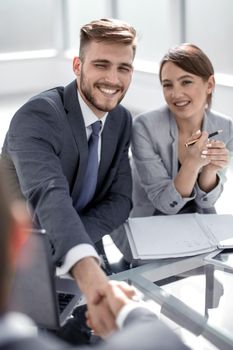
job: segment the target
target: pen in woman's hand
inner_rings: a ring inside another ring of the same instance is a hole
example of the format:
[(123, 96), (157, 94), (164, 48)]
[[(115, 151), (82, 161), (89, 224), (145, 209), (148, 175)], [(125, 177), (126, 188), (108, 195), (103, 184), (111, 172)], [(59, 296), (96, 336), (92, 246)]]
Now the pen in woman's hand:
[[(209, 134), (208, 137), (209, 138), (210, 138), (217, 135), (223, 131), (224, 130), (218, 130), (214, 132)], [(185, 146), (188, 147), (194, 144), (198, 141), (198, 139), (194, 139), (196, 140), (193, 140), (189, 142), (185, 143)]]

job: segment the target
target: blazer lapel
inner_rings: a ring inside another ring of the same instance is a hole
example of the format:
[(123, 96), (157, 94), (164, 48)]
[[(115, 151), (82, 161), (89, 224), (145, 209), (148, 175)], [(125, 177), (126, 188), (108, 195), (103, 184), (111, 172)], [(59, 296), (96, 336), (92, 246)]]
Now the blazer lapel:
[(171, 148), (172, 154), (171, 158), (172, 164), (172, 175), (173, 179), (177, 174), (178, 170), (178, 133), (177, 126), (175, 120), (175, 118), (169, 110), (169, 120), (170, 126), (171, 144)]
[(81, 110), (78, 100), (77, 91), (76, 81), (74, 81), (65, 88), (64, 95), (64, 106), (67, 113), (67, 119), (70, 125), (71, 130), (77, 147), (77, 151), (79, 155), (79, 164), (77, 164), (77, 170), (76, 179), (72, 191), (72, 198), (76, 199), (82, 185), (82, 180), (85, 175), (86, 168), (88, 156), (88, 145), (85, 126), (84, 121)]

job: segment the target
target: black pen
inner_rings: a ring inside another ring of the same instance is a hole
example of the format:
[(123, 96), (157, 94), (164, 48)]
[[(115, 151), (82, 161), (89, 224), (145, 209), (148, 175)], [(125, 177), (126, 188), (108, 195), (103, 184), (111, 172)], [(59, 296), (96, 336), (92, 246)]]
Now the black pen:
[[(214, 132), (209, 134), (208, 137), (209, 138), (210, 138), (217, 135), (222, 132), (224, 131), (222, 130), (218, 130)], [(186, 145), (184, 146), (188, 147), (194, 144), (198, 141), (198, 139), (194, 139), (196, 140), (193, 140), (184, 144)]]

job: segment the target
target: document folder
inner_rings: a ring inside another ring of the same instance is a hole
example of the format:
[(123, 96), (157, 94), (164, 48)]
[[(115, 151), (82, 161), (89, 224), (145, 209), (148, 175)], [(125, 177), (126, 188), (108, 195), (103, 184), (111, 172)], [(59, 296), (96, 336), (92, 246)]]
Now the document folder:
[(232, 244), (233, 240), (228, 240), (233, 237), (233, 216), (228, 214), (224, 215), (212, 214), (202, 214), (194, 213), (192, 214), (185, 214), (162, 216), (158, 216), (134, 218), (129, 218), (125, 226), (127, 235), (132, 252), (133, 258), (145, 260), (181, 257), (190, 256), (210, 252), (220, 247), (219, 243), (223, 241), (229, 242), (228, 248), (233, 248)]

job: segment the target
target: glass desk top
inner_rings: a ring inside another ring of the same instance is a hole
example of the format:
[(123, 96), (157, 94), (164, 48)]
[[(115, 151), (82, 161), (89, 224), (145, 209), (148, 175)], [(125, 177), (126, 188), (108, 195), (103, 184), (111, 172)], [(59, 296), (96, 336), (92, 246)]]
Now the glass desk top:
[(112, 279), (125, 280), (134, 285), (143, 292), (147, 299), (151, 299), (161, 306), (161, 313), (180, 326), (188, 330), (193, 334), (202, 336), (220, 349), (233, 349), (233, 269), (227, 269), (219, 265), (204, 261), (207, 254), (189, 258), (175, 259), (167, 259), (155, 261), (123, 272), (113, 276)]

